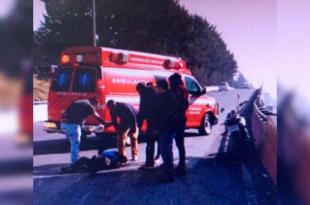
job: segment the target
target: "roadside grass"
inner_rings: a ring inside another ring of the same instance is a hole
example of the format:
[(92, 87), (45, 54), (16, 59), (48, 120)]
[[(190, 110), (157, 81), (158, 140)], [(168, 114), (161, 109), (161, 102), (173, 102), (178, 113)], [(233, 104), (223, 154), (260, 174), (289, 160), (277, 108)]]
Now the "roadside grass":
[(6, 107), (15, 106), (19, 104), (20, 97), (22, 92), (22, 88), (23, 84), (20, 78), (10, 78), (6, 76), (3, 72), (0, 72), (0, 106), (1, 108)]
[(49, 79), (40, 79), (34, 76), (33, 79), (33, 99), (36, 101), (44, 101), (48, 99), (48, 96), (49, 88), (51, 80)]

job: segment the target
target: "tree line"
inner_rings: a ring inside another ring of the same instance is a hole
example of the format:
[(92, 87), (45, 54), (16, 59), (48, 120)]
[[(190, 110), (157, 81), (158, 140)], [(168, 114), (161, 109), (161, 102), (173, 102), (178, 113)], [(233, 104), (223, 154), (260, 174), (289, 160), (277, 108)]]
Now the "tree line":
[[(220, 34), (216, 31), (216, 27), (198, 15), (191, 15), (184, 7), (179, 4), (178, 0), (97, 0), (96, 2), (98, 45), (102, 46), (161, 54), (165, 55), (178, 56), (186, 60), (193, 74), (203, 85), (214, 84), (224, 81), (231, 82), (234, 74), (237, 72), (237, 64), (232, 53), (228, 49)], [(47, 13), (44, 17), (44, 21), (39, 29), (34, 32), (34, 57), (35, 71), (37, 74), (44, 73), (41, 65), (57, 64), (59, 60), (59, 55), (62, 50), (68, 47), (75, 46), (92, 45), (92, 1), (88, 0), (41, 0), (45, 3)]]

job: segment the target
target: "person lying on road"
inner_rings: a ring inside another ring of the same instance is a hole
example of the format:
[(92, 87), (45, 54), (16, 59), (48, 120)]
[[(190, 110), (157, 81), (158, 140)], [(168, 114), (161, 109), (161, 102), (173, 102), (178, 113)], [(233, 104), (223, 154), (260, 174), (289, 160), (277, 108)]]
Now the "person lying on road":
[(71, 161), (71, 165), (66, 169), (71, 169), (73, 164), (79, 159), (79, 152), (81, 137), (81, 129), (83, 124), (86, 119), (87, 118), (92, 115), (97, 119), (99, 123), (105, 125), (106, 123), (99, 115), (95, 108), (96, 108), (98, 102), (95, 96), (91, 98), (81, 100), (77, 100), (70, 104), (70, 105), (65, 111), (62, 116), (61, 128), (70, 142)]

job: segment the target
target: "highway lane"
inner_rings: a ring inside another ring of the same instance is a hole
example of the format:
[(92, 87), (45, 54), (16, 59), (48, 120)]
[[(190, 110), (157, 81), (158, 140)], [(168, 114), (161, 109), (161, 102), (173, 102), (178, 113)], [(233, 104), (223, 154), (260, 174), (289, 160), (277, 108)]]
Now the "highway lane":
[[(69, 163), (69, 143), (66, 139), (64, 135), (60, 134), (54, 134), (44, 132), (43, 127), (43, 122), (34, 122), (34, 153), (35, 157), (34, 162), (34, 166), (53, 164), (56, 162), (60, 163)], [(235, 109), (238, 102), (237, 93), (241, 94), (239, 102), (245, 101), (254, 90), (234, 90), (236, 91), (212, 92), (208, 94), (215, 98), (219, 101), (221, 107), (225, 107), (225, 111), (220, 116), (219, 123), (223, 122), (227, 113), (232, 109)], [(187, 144), (193, 146), (196, 144), (196, 140), (202, 143), (206, 143), (203, 149), (198, 149), (188, 148), (188, 152), (191, 152), (192, 149), (194, 154), (200, 150), (201, 151), (200, 155), (202, 155), (206, 149), (213, 141), (218, 135), (220, 127), (216, 126), (213, 133), (209, 136), (205, 137), (199, 136), (197, 130), (187, 130)], [(93, 137), (89, 137), (86, 142), (81, 148), (82, 149), (81, 156), (91, 156), (97, 153), (98, 144), (107, 144), (106, 139), (102, 138)], [(140, 160), (144, 160), (144, 150), (145, 144), (140, 142), (139, 146), (140, 154)]]
[[(167, 185), (159, 184), (156, 179), (156, 171), (144, 172), (136, 169), (143, 164), (145, 157), (145, 143), (139, 143), (139, 161), (130, 163), (127, 167), (119, 169), (102, 171), (94, 178), (85, 173), (75, 174), (60, 174), (60, 168), (69, 162), (69, 143), (62, 134), (48, 134), (43, 132), (42, 122), (36, 122), (34, 126), (34, 204), (136, 204), (235, 204), (274, 204), (275, 193), (268, 177), (257, 162), (237, 162), (229, 158), (229, 150), (226, 146), (228, 141), (222, 137), (223, 127), (218, 125), (214, 127), (212, 135), (206, 136), (199, 136), (196, 130), (187, 130), (185, 144), (186, 144), (188, 173), (186, 177), (177, 178), (175, 183)], [(224, 119), (227, 112), (235, 108), (238, 102), (237, 93), (241, 95), (240, 102), (246, 100), (251, 94), (253, 90), (236, 90), (232, 91), (208, 93), (209, 95), (215, 97), (226, 110), (220, 116), (220, 124)], [(94, 137), (90, 137), (82, 147), (81, 155), (90, 157), (97, 153), (96, 149), (99, 143), (108, 144), (107, 139)], [(177, 150), (174, 145), (174, 152), (175, 164), (178, 158)], [(128, 147), (128, 157), (130, 151)]]

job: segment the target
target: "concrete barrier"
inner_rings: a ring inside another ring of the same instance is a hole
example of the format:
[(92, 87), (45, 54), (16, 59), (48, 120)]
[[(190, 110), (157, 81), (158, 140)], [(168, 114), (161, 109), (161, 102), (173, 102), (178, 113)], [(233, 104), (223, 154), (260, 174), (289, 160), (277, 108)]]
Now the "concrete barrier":
[(33, 121), (35, 122), (44, 121), (48, 119), (48, 106), (47, 101), (34, 101), (33, 106)]
[(214, 92), (219, 91), (219, 86), (206, 86), (206, 92)]

